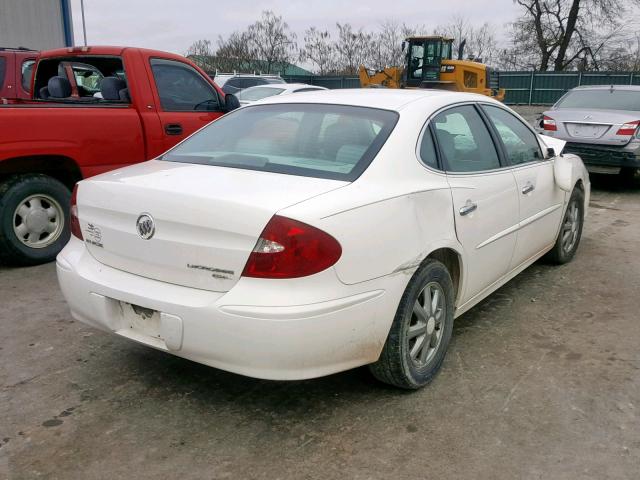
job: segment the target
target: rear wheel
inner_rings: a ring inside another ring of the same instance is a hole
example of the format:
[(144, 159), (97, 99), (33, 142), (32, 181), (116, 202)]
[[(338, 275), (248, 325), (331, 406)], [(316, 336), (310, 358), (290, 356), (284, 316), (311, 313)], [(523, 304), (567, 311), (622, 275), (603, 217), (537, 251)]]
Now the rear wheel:
[(60, 182), (48, 176), (39, 175), (22, 175), (11, 177), (0, 184), (0, 262), (11, 265), (34, 265), (52, 261), (69, 239), (68, 214), (70, 199), (70, 190)]
[(451, 277), (445, 266), (439, 261), (428, 259), (413, 276), (402, 297), (385, 345), (378, 361), (370, 366), (370, 370), (376, 378), (383, 382), (405, 389), (418, 389), (429, 383), (440, 369), (445, 356), (452, 333), (454, 302), (454, 291)]
[(557, 264), (565, 264), (572, 260), (580, 243), (583, 226), (584, 214), (584, 193), (578, 188), (574, 188), (565, 212), (557, 239), (553, 248), (547, 255), (547, 259)]

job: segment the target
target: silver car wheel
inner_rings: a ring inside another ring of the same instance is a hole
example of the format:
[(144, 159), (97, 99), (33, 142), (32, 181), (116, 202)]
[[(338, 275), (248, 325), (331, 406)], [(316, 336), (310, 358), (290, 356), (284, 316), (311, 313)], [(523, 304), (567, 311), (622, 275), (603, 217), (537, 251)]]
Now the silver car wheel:
[(14, 213), (13, 229), (16, 236), (25, 246), (32, 248), (44, 248), (52, 244), (59, 238), (63, 231), (64, 227), (64, 213), (62, 208), (58, 202), (50, 196), (43, 194), (36, 194), (28, 197), (19, 204)]
[(443, 323), (446, 313), (445, 295), (441, 286), (435, 282), (429, 282), (418, 295), (411, 312), (405, 340), (411, 362), (418, 368), (423, 368), (434, 358), (442, 339), (444, 330)]
[(563, 251), (567, 253), (571, 252), (577, 241), (580, 228), (580, 217), (578, 205), (574, 200), (569, 205), (565, 214), (563, 221), (561, 234)]

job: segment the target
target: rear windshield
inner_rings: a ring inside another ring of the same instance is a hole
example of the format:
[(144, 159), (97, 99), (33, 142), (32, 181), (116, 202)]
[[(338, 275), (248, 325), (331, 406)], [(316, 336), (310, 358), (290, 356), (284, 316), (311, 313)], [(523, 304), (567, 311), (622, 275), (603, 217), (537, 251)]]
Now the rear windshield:
[(556, 108), (577, 108), (592, 109), (619, 110), (640, 111), (640, 91), (624, 90), (594, 89), (592, 90), (577, 90), (570, 92), (557, 103)]
[(338, 105), (304, 104), (275, 104), (244, 107), (217, 120), (165, 154), (161, 159), (169, 161), (219, 166), (331, 179), (353, 181), (366, 169), (387, 139), (397, 122), (398, 114), (390, 111), (370, 108)]
[(261, 87), (252, 88), (246, 89), (238, 93), (237, 96), (239, 100), (248, 101), (255, 101), (282, 93), (285, 89), (283, 88)]

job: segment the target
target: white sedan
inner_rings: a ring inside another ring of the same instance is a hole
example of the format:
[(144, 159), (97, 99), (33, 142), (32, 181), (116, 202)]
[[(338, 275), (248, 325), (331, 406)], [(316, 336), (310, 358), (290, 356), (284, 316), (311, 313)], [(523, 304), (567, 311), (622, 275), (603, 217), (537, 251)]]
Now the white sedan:
[(427, 384), (442, 366), (455, 319), (544, 255), (558, 264), (570, 261), (578, 248), (590, 190), (589, 176), (577, 155), (559, 155), (564, 142), (539, 136), (513, 111), (488, 97), (454, 92), (362, 89), (318, 92), (276, 97), (236, 110), (205, 127), (157, 159), (79, 182), (72, 200), (72, 239), (56, 260), (59, 282), (75, 319), (117, 335), (204, 364), (253, 377), (283, 380), (317, 377), (367, 364), (375, 376), (385, 382), (411, 390)]
[(299, 83), (284, 83), (280, 84), (262, 85), (247, 88), (235, 94), (241, 105), (246, 105), (269, 97), (294, 93), (300, 93), (316, 91), (327, 90), (325, 87)]

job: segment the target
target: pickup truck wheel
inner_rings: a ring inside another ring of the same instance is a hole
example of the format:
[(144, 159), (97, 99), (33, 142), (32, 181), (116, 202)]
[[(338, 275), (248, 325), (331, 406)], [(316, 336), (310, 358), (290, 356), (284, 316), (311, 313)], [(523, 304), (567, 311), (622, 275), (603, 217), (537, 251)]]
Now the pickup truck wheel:
[(582, 233), (584, 216), (584, 193), (580, 189), (574, 188), (565, 212), (556, 242), (552, 250), (547, 254), (546, 258), (553, 263), (558, 264), (565, 264), (572, 260), (576, 252), (579, 245)]
[(387, 339), (378, 361), (369, 366), (371, 372), (380, 381), (405, 389), (418, 389), (428, 384), (438, 372), (443, 362), (452, 333), (454, 304), (454, 290), (451, 277), (444, 264), (429, 258), (413, 276), (402, 297)]
[(71, 193), (65, 185), (49, 176), (39, 175), (20, 175), (11, 177), (0, 184), (0, 262), (11, 265), (34, 265), (52, 261), (69, 239), (68, 214)]

